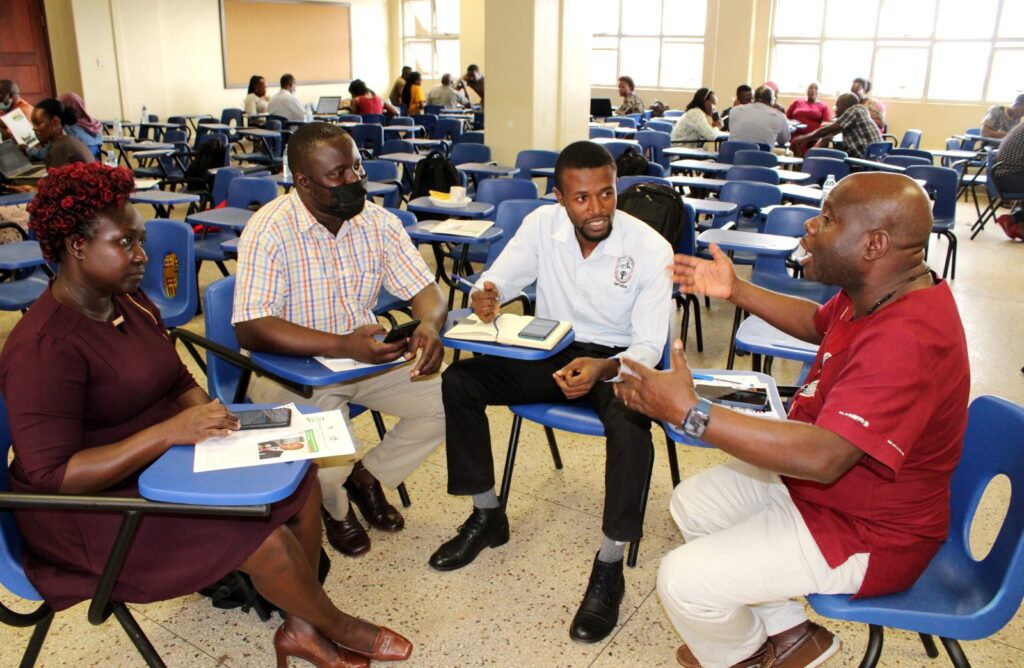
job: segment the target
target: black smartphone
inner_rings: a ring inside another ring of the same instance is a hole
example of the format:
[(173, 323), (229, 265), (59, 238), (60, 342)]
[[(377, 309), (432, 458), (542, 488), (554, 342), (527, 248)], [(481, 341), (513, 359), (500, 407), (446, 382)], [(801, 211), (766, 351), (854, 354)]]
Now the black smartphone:
[(555, 329), (558, 325), (560, 321), (540, 318), (535, 318), (519, 332), (518, 337), (534, 340), (545, 340)]
[(409, 338), (420, 324), (420, 320), (416, 319), (406, 322), (388, 331), (383, 340), (384, 343), (392, 343), (404, 338)]
[(714, 385), (696, 384), (696, 390), (698, 395), (720, 405), (735, 407), (764, 412), (768, 410), (768, 400), (767, 391), (761, 388), (739, 389)]
[(262, 409), (238, 411), (234, 413), (240, 423), (240, 430), (269, 428), (289, 426), (291, 421), (291, 410), (287, 408), (275, 408), (273, 409)]
[(711, 115), (713, 121), (719, 121), (720, 119), (720, 114), (718, 111), (714, 111)]

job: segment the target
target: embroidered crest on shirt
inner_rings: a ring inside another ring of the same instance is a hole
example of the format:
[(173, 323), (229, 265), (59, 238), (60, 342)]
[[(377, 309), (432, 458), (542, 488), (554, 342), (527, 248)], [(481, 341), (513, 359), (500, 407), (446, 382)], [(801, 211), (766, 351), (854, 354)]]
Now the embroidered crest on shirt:
[(616, 261), (614, 271), (614, 275), (615, 283), (621, 287), (625, 287), (629, 282), (632, 276), (635, 264), (633, 258), (629, 256), (619, 256)]

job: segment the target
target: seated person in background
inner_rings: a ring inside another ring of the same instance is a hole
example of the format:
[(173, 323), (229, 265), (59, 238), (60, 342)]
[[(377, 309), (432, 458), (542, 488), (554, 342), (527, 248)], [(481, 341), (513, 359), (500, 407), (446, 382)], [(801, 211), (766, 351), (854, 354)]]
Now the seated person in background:
[(883, 141), (879, 128), (872, 120), (868, 110), (854, 93), (844, 93), (837, 98), (835, 107), (836, 119), (830, 123), (809, 134), (802, 135), (791, 142), (794, 151), (804, 151), (808, 148), (815, 145), (824, 147), (828, 146), (831, 137), (842, 132), (844, 149), (850, 157), (863, 158), (866, 150), (870, 144)]
[[(995, 164), (992, 168), (992, 177), (995, 185), (1001, 193), (1024, 193), (1024, 123), (1017, 123), (1000, 144)], [(1024, 240), (1024, 202), (1018, 202), (1012, 213), (999, 216), (996, 221), (1004, 230), (1009, 237)]]
[(645, 106), (643, 101), (635, 92), (635, 85), (634, 81), (631, 77), (623, 75), (618, 78), (618, 93), (623, 100), (619, 107), (615, 110), (615, 114), (620, 116), (630, 114), (643, 114), (645, 110)]
[(50, 98), (42, 101), (34, 108), (31, 118), (33, 128), (40, 146), (26, 149), (26, 153), (31, 157), (36, 157), (42, 152), (40, 159), (45, 160), (46, 167), (59, 167), (77, 162), (90, 163), (95, 161), (92, 150), (78, 137), (85, 133), (76, 126), (77, 115), (72, 108), (64, 106), (59, 100)]
[[(809, 85), (806, 92), (806, 100), (795, 99), (786, 111), (786, 115), (788, 119), (805, 125), (807, 127), (795, 129), (792, 133), (792, 140), (795, 140), (801, 136), (812, 133), (822, 125), (832, 119), (832, 111), (828, 105), (818, 100), (819, 85), (815, 82)], [(802, 157), (806, 149), (806, 145), (801, 145), (799, 152), (794, 148), (794, 155)]]
[(402, 103), (401, 98), (402, 90), (404, 89), (407, 77), (412, 72), (412, 68), (408, 66), (402, 66), (401, 74), (394, 82), (389, 93), (388, 98), (392, 105), (396, 106)]
[(355, 79), (349, 84), (348, 91), (352, 98), (349, 106), (351, 113), (360, 114), (382, 114), (386, 113), (392, 116), (399, 115), (398, 110), (389, 102), (382, 99), (360, 79)]
[[(11, 80), (4, 79), (0, 81), (0, 117), (15, 109), (20, 109), (26, 117), (30, 119), (34, 107), (20, 96), (20, 89), (17, 83)], [(13, 138), (11, 133), (0, 119), (0, 139), (5, 140)]]
[(425, 96), (422, 90), (422, 77), (420, 73), (415, 71), (410, 73), (402, 92), (401, 101), (407, 108), (407, 115), (412, 116), (421, 113), (426, 101)]
[(571, 638), (597, 643), (615, 627), (624, 590), (623, 559), (625, 544), (642, 536), (642, 491), (650, 469), (652, 453), (650, 421), (615, 400), (609, 380), (618, 376), (620, 362), (627, 357), (652, 366), (659, 361), (668, 330), (670, 285), (664, 266), (671, 257), (671, 246), (652, 227), (622, 211), (616, 211), (615, 163), (606, 148), (585, 140), (570, 144), (559, 154), (555, 169), (557, 205), (542, 207), (530, 214), (490, 269), (484, 272), (471, 296), (474, 313), (486, 323), (500, 316), (500, 303), (536, 280), (538, 317), (572, 321), (576, 339), (566, 350), (540, 361), (523, 361), (494, 356), (480, 356), (459, 361), (444, 372), (442, 385), (447, 424), (448, 493), (472, 498), (473, 512), (454, 536), (430, 557), (430, 566), (446, 572), (471, 564), (484, 547), (498, 547), (509, 540), (509, 522), (495, 492), (494, 469), (486, 410), (487, 406), (588, 399), (606, 428), (606, 483), (601, 546), (595, 558), (586, 593), (570, 627)]
[(730, 116), (731, 127), (730, 140), (749, 142), (768, 145), (768, 147), (783, 146), (790, 140), (790, 133), (786, 115), (774, 108), (775, 95), (772, 89), (767, 86), (761, 86), (755, 91), (754, 103), (734, 108)]
[[(59, 274), (14, 328), (0, 357), (0, 388), (6, 398), (15, 455), (10, 471), (11, 489), (20, 492), (106, 495), (138, 498), (138, 474), (174, 444), (189, 444), (239, 428), (236, 417), (197, 386), (169, 341), (158, 309), (139, 288), (147, 260), (144, 221), (127, 199), (135, 188), (130, 170), (94, 163), (51, 170), (30, 207), (32, 227), (48, 260), (61, 262)], [(396, 633), (351, 616), (336, 608), (315, 579), (320, 552), (319, 494), (311, 470), (290, 497), (274, 504), (268, 517), (259, 519), (145, 514), (113, 591), (114, 600), (145, 603), (185, 595), (214, 583), (235, 569), (249, 574), (257, 591), (288, 614), (273, 640), (280, 666), (290, 654), (324, 666), (369, 666), (367, 658), (407, 658), (413, 646)], [(91, 597), (122, 519), (116, 512), (14, 510), (26, 547), (23, 564), (30, 580), (51, 607), (59, 611)]]
[[(64, 106), (64, 110), (56, 114), (64, 120), (70, 120), (72, 111), (76, 120), (72, 123), (63, 126), (63, 132), (67, 135), (81, 141), (93, 156), (103, 141), (102, 124), (90, 116), (85, 110), (83, 100), (77, 95), (73, 93), (67, 93), (60, 96), (57, 100)], [(30, 159), (40, 161), (47, 161), (49, 147), (40, 140), (40, 145), (27, 149), (26, 154)], [(39, 108), (45, 103), (55, 109), (55, 105), (49, 100), (40, 103)]]
[(886, 126), (885, 105), (880, 101), (870, 96), (872, 86), (872, 82), (868, 79), (861, 77), (853, 79), (850, 92), (858, 96), (861, 102), (868, 110), (872, 119), (881, 131), (885, 131)]
[(474, 64), (470, 64), (467, 69), (461, 80), (480, 97), (480, 104), (484, 105), (484, 89), (485, 91), (484, 77), (481, 72), (479, 66)]
[(723, 123), (723, 130), (729, 131), (729, 116), (733, 108), (744, 105), (750, 104), (753, 100), (753, 90), (748, 84), (743, 84), (737, 87), (733, 105), (721, 112), (720, 117)]
[(290, 74), (283, 74), (280, 79), (280, 90), (270, 100), (267, 106), (267, 113), (280, 116), (292, 121), (303, 121), (305, 117), (305, 109), (295, 94), (295, 77)]
[(268, 108), (270, 100), (267, 95), (265, 78), (259, 75), (252, 75), (249, 81), (247, 94), (242, 103), (242, 107), (246, 117), (250, 120), (250, 124), (262, 124), (262, 119), (254, 118), (258, 114), (268, 113)]
[(1012, 106), (994, 106), (990, 108), (982, 121), (981, 133), (983, 137), (998, 138), (1005, 137), (1014, 127), (1020, 123), (1021, 118), (1024, 114), (1024, 93), (1017, 96)]
[(687, 105), (685, 113), (679, 117), (674, 126), (671, 136), (673, 142), (688, 142), (701, 143), (715, 140), (718, 136), (722, 123), (716, 111), (717, 98), (714, 92), (708, 88), (701, 88), (696, 91), (693, 98)]
[[(366, 177), (354, 142), (343, 128), (318, 121), (301, 126), (286, 146), (295, 189), (262, 207), (247, 224), (239, 242), (233, 321), (242, 348), (291, 355), (351, 358), (366, 363), (386, 363), (420, 354), (418, 361), (344, 383), (316, 388), (311, 398), (305, 399), (263, 378), (254, 378), (248, 392), (254, 401), (280, 403), (295, 401), (347, 412), (349, 401), (399, 417), (399, 423), (353, 467), (352, 457), (318, 461), (328, 541), (336, 550), (353, 557), (370, 550), (370, 538), (349, 504), (353, 500), (370, 526), (390, 532), (402, 530), (405, 519), (386, 499), (380, 483), (394, 489), (441, 443), (445, 424), (438, 371), (444, 354), (438, 333), (446, 318), (445, 302), (432, 274), (396, 217), (366, 200)], [(382, 289), (411, 302), (412, 317), (422, 321), (411, 338), (383, 344), (374, 337), (384, 332), (372, 311)]]
[(677, 254), (673, 278), (684, 292), (726, 299), (795, 337), (821, 345), (805, 385), (793, 399), (788, 421), (767, 420), (714, 405), (698, 397), (680, 345), (674, 346), (671, 371), (658, 372), (624, 361), (638, 376), (624, 374), (616, 393), (632, 408), (677, 426), (736, 458), (684, 480), (671, 495), (671, 513), (687, 542), (662, 559), (656, 590), (684, 644), (676, 653), (682, 666), (818, 666), (841, 647), (838, 637), (805, 617), (802, 596), (812, 593), (876, 596), (910, 588), (944, 542), (950, 521), (950, 480), (960, 457), (970, 389), (970, 372), (964, 331), (949, 285), (929, 271), (923, 257), (932, 225), (931, 204), (923, 189), (906, 176), (869, 171), (844, 178), (830, 193), (819, 216), (807, 222), (802, 244), (811, 255), (804, 265), (807, 277), (843, 290), (825, 305), (768, 291), (737, 278), (730, 259), (712, 244), (713, 262)]
[(761, 85), (768, 87), (774, 92), (775, 100), (772, 105), (775, 109), (784, 114), (786, 110), (778, 103), (779, 89), (778, 85), (774, 82), (769, 80), (770, 81), (766, 81)]
[(450, 109), (464, 108), (469, 106), (469, 101), (464, 91), (465, 87), (465, 83), (459, 79), (453, 87), (452, 77), (450, 73), (444, 73), (440, 83), (429, 91), (426, 96), (426, 105), (435, 105)]

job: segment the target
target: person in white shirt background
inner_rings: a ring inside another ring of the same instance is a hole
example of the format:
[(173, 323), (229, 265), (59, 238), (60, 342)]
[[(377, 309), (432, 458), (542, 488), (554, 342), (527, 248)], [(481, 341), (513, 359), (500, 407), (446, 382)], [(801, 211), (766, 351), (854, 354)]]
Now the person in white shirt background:
[(295, 77), (290, 74), (283, 74), (280, 80), (280, 91), (271, 98), (267, 107), (267, 113), (282, 116), (291, 121), (304, 121), (305, 111), (302, 104), (295, 94)]
[(446, 416), (446, 444), (449, 494), (472, 497), (473, 511), (456, 535), (430, 556), (430, 566), (443, 571), (458, 569), (472, 562), (485, 547), (496, 547), (509, 541), (509, 522), (495, 492), (494, 470), (486, 406), (588, 399), (601, 418), (606, 432), (605, 491), (601, 541), (584, 598), (570, 626), (570, 637), (583, 642), (598, 642), (615, 627), (624, 590), (623, 561), (625, 543), (642, 537), (642, 497), (653, 454), (649, 419), (631, 410), (614, 397), (610, 380), (617, 377), (622, 356), (653, 367), (660, 359), (669, 328), (671, 284), (664, 268), (673, 255), (670, 245), (658, 232), (637, 218), (616, 209), (615, 162), (605, 147), (583, 140), (569, 145), (560, 154), (555, 165), (556, 194), (559, 204), (542, 207), (531, 213), (471, 294), (473, 310), (485, 323), (500, 317), (500, 304), (531, 283), (537, 282), (537, 317), (572, 321), (576, 340), (562, 351), (542, 360), (528, 361), (483, 355), (452, 364), (442, 375), (442, 395)]
[(442, 76), (441, 83), (434, 87), (427, 93), (426, 102), (427, 105), (436, 105), (450, 109), (463, 108), (469, 106), (469, 101), (465, 93), (465, 83), (459, 79), (454, 86), (452, 82), (452, 77), (450, 73), (446, 73)]

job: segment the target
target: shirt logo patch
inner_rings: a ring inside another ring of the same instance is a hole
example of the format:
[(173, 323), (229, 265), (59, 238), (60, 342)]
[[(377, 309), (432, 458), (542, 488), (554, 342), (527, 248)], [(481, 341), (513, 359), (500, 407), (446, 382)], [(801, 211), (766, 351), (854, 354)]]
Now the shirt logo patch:
[(800, 391), (800, 396), (805, 397), (812, 397), (815, 395), (818, 382), (817, 379), (803, 386)]
[(633, 258), (629, 256), (620, 256), (616, 261), (614, 271), (614, 278), (616, 284), (623, 287), (628, 284), (632, 276), (635, 265)]
[(842, 415), (860, 423), (866, 428), (870, 426), (869, 421), (862, 417), (858, 415), (846, 412), (839, 411), (839, 415)]

